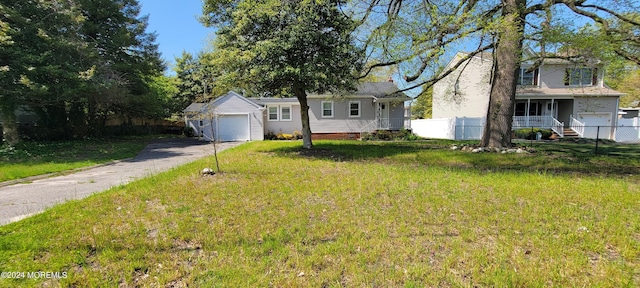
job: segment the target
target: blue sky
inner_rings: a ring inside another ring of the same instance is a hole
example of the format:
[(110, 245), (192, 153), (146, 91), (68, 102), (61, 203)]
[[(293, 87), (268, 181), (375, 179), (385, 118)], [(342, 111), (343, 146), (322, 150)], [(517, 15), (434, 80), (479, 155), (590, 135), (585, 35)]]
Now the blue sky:
[(170, 71), (175, 58), (178, 57), (185, 51), (195, 54), (206, 48), (211, 39), (213, 32), (213, 28), (206, 28), (198, 22), (197, 17), (201, 14), (202, 4), (202, 0), (138, 0), (142, 7), (141, 16), (145, 15), (149, 15), (149, 22), (148, 31), (158, 33), (157, 42), (162, 56), (169, 65)]

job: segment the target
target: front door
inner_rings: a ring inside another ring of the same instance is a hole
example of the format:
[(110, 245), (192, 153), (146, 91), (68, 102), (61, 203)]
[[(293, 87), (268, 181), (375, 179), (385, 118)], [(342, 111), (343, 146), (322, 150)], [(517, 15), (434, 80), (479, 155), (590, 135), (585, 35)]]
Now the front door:
[(379, 129), (389, 129), (389, 103), (378, 103), (377, 116)]
[(565, 127), (569, 127), (570, 123), (570, 118), (573, 113), (573, 100), (556, 100), (557, 104), (558, 102), (557, 109), (557, 117), (558, 121), (563, 122), (565, 126)]

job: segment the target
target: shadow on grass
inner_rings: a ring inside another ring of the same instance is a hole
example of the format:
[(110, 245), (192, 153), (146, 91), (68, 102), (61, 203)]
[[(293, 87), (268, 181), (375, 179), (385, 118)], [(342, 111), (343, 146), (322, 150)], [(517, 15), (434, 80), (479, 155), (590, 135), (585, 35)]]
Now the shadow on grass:
[(490, 171), (494, 172), (507, 171), (530, 172), (577, 175), (603, 175), (621, 176), (640, 175), (640, 146), (632, 145), (606, 145), (601, 147), (602, 153), (594, 154), (594, 149), (588, 145), (564, 143), (548, 143), (535, 147), (536, 153), (524, 154), (473, 153), (450, 150), (451, 145), (458, 142), (438, 140), (432, 141), (398, 142), (373, 142), (339, 141), (317, 142), (313, 149), (304, 149), (300, 147), (286, 147), (270, 150), (281, 156), (296, 158), (300, 157), (336, 161), (383, 161), (392, 164), (419, 166), (444, 167), (473, 170), (482, 172)]

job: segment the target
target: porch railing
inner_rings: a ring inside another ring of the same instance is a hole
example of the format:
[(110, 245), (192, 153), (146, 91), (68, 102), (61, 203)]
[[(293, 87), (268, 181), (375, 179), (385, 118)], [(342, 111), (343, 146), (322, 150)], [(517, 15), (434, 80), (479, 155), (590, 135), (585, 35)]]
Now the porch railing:
[(390, 118), (386, 119), (379, 119), (377, 122), (378, 126), (375, 128), (378, 130), (393, 130), (410, 129), (411, 125), (410, 122), (411, 122), (409, 118)]
[(559, 121), (551, 116), (514, 116), (513, 118), (512, 129), (530, 128), (533, 127), (551, 129), (561, 137), (564, 137), (564, 123)]
[(551, 116), (513, 116), (513, 129), (526, 128), (534, 127), (545, 128), (551, 128), (553, 123), (554, 118)]
[(585, 123), (581, 122), (572, 116), (570, 118), (570, 123), (569, 127), (579, 135), (579, 137), (584, 137), (585, 127)]
[(552, 124), (551, 129), (562, 138), (564, 138), (564, 123), (557, 120), (558, 119), (552, 118)]
[(389, 119), (383, 119), (373, 120), (360, 128), (360, 133), (368, 133), (372, 132), (376, 130), (392, 130), (411, 129), (411, 118), (391, 118)]

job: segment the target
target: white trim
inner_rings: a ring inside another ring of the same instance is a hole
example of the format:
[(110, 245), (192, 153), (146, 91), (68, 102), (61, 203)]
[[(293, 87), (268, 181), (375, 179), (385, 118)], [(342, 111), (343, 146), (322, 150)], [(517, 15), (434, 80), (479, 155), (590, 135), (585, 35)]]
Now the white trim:
[[(334, 118), (335, 113), (334, 112), (334, 102), (332, 101), (321, 101), (321, 109), (320, 114), (321, 112), (321, 118)], [(325, 103), (329, 103), (331, 106), (331, 115), (328, 115), (328, 116), (324, 114), (325, 110), (324, 108), (325, 104)]]
[[(348, 103), (347, 112), (348, 118), (360, 118), (362, 114), (361, 109), (362, 111), (362, 108), (361, 101), (349, 101)], [(352, 111), (351, 106), (353, 104), (357, 104), (358, 106), (357, 111), (357, 115), (352, 115), (351, 112)]]
[[(279, 108), (279, 115), (280, 121), (292, 121), (292, 105), (280, 105)], [(289, 118), (287, 119), (284, 118), (284, 113), (282, 112), (283, 108), (288, 108), (289, 110)]]
[[(278, 105), (267, 105), (267, 121), (275, 122), (280, 120), (280, 109)], [(275, 108), (276, 112), (275, 114), (276, 118), (275, 119), (271, 119), (271, 116), (272, 114), (270, 110), (271, 108)]]

